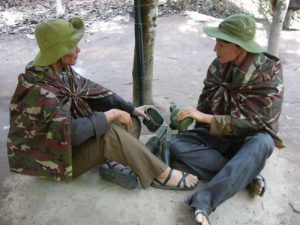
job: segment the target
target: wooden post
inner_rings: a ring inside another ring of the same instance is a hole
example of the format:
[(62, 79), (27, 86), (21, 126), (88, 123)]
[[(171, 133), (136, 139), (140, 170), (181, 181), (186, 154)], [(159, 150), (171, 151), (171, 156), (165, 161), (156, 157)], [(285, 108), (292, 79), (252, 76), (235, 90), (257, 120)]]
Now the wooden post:
[[(153, 104), (152, 90), (153, 68), (153, 56), (154, 50), (155, 36), (157, 21), (157, 0), (142, 0), (141, 3), (141, 13), (143, 26), (143, 38), (144, 60), (144, 104)], [(136, 54), (134, 55), (133, 72), (132, 71), (133, 79), (133, 103), (138, 106), (139, 98), (139, 80), (137, 68), (137, 63)]]

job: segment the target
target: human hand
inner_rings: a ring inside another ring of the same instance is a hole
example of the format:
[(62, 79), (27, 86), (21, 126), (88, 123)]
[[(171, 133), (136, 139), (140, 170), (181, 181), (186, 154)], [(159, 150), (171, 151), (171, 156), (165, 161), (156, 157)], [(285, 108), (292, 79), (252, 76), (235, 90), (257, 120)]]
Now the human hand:
[(144, 105), (142, 106), (136, 107), (133, 113), (132, 113), (133, 115), (138, 117), (140, 116), (146, 119), (146, 120), (150, 120), (150, 119), (145, 113), (145, 111), (149, 108), (155, 108), (155, 106), (153, 105)]
[(178, 121), (182, 121), (184, 119), (189, 117), (197, 121), (202, 123), (206, 123), (210, 124), (213, 117), (212, 115), (206, 114), (199, 111), (195, 108), (191, 107), (183, 107), (179, 112), (177, 115), (177, 119)]
[(111, 123), (113, 121), (118, 121), (120, 123), (125, 125), (127, 129), (128, 132), (130, 132), (132, 128), (132, 122), (130, 114), (124, 111), (117, 109), (112, 109), (103, 113), (105, 114), (108, 123)]

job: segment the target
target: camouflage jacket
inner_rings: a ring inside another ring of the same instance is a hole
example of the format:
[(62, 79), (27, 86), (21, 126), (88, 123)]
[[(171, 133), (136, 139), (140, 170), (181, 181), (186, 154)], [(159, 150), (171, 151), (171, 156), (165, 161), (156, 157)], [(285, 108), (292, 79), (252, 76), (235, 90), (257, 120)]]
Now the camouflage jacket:
[[(281, 112), (283, 97), (283, 85), (282, 68), (279, 59), (265, 53), (260, 54), (248, 54), (244, 62), (238, 67), (231, 63), (225, 64), (221, 64), (218, 59), (214, 60), (208, 69), (207, 76), (204, 82), (204, 87), (202, 93), (199, 98), (197, 109), (202, 112), (214, 115), (212, 123), (210, 127), (210, 133), (217, 135), (228, 135), (245, 136), (254, 132), (261, 131), (267, 131), (273, 138), (276, 146), (280, 148), (284, 147), (282, 140), (277, 136), (278, 128), (278, 120)], [(197, 122), (196, 127), (201, 126)]]
[(65, 68), (70, 83), (69, 87), (59, 77), (51, 67), (36, 67), (29, 63), (26, 68), (25, 74), (21, 74), (18, 79), (18, 84), (10, 104), (10, 127), (7, 144), (9, 162), (11, 171), (29, 175), (54, 178), (58, 180), (62, 180), (72, 178), (72, 157), (71, 134), (71, 119), (90, 115), (92, 111), (86, 100), (96, 100), (113, 94), (112, 92), (97, 84), (80, 76), (70, 67)]

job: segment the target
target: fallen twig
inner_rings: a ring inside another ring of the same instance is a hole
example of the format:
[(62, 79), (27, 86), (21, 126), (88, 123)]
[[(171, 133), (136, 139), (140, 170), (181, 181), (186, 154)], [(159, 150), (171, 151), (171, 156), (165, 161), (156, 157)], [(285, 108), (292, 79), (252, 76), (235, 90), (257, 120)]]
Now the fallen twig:
[(300, 211), (295, 208), (291, 202), (289, 202), (289, 206), (292, 208), (295, 213), (300, 213)]

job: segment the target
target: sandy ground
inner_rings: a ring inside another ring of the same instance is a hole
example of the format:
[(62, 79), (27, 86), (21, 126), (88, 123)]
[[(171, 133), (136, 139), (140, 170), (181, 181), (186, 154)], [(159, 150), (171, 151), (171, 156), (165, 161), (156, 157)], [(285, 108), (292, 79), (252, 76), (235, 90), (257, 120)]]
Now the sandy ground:
[[(34, 40), (23, 38), (10, 38), (0, 36), (0, 72), (1, 76), (0, 89), (0, 225), (98, 225), (192, 225), (191, 210), (184, 202), (187, 196), (203, 187), (205, 183), (201, 182), (196, 190), (184, 192), (159, 190), (155, 188), (127, 190), (100, 179), (96, 168), (70, 183), (60, 183), (16, 174), (9, 172), (6, 151), (6, 139), (9, 126), (8, 106), (17, 82), (17, 75), (23, 71), (25, 64), (34, 57), (38, 50)], [(300, 56), (299, 31), (284, 31), (282, 35), (280, 57), (283, 61), (286, 89), (283, 110), (280, 123), (281, 127), (280, 133), (287, 147), (282, 151), (276, 149), (262, 172), (267, 179), (268, 190), (263, 198), (251, 198), (245, 189), (220, 206), (211, 216), (211, 224), (216, 225), (300, 225), (300, 180), (299, 167), (300, 157), (298, 150), (300, 129), (299, 104), (300, 92), (297, 86), (300, 82)], [(202, 27), (206, 22), (212, 22), (216, 20), (196, 14), (185, 16), (173, 16), (160, 18), (158, 22), (154, 63), (154, 72), (153, 89), (154, 99), (167, 119), (169, 115), (168, 108), (171, 102), (195, 106), (208, 65), (214, 57), (213, 49), (214, 41), (203, 34)], [(132, 100), (132, 79), (131, 75), (134, 44), (134, 23), (130, 21), (121, 23), (109, 22), (100, 23), (100, 31), (92, 35), (87, 34), (80, 45), (82, 51), (76, 69), (83, 75), (115, 91), (128, 100)], [(259, 23), (258, 41), (266, 47), (267, 26)]]

